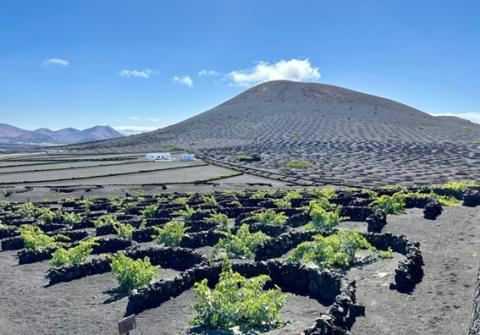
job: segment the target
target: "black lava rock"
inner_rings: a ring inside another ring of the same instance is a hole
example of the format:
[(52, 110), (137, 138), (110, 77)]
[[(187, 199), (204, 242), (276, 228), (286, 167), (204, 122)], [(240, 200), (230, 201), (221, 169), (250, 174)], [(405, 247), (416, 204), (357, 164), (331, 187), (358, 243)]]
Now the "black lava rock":
[(442, 213), (442, 207), (438, 200), (434, 199), (430, 199), (428, 203), (426, 205), (423, 212), (424, 213), (424, 217), (425, 219), (434, 220)]
[(367, 220), (368, 227), (368, 231), (371, 232), (380, 232), (387, 223), (386, 218), (386, 214), (381, 210), (376, 210), (374, 213), (367, 217), (366, 222)]
[(463, 205), (465, 206), (474, 207), (480, 205), (480, 192), (479, 190), (469, 189), (471, 190), (467, 190), (464, 194), (464, 200)]

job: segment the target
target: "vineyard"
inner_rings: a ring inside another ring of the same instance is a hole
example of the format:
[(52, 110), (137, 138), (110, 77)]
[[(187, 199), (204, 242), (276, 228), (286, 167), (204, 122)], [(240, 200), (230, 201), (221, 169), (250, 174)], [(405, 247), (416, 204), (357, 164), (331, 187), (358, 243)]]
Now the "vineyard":
[[(334, 189), (256, 190), (191, 193), (128, 194), (103, 198), (63, 199), (59, 201), (15, 202), (0, 201), (0, 258), (15, 258), (18, 263), (10, 268), (34, 269), (36, 263), (43, 272), (29, 270), (33, 281), (44, 283), (37, 288), (47, 297), (59, 286), (74, 291), (87, 279), (103, 282), (103, 289), (89, 294), (106, 296), (99, 319), (117, 320), (124, 316), (135, 314), (140, 320), (150, 314), (164, 320), (165, 334), (194, 332), (201, 333), (207, 330), (257, 332), (272, 334), (348, 334), (359, 320), (371, 317), (370, 308), (357, 299), (358, 284), (353, 276), (374, 266), (385, 271), (389, 289), (396, 297), (409, 296), (424, 279), (425, 262), (420, 243), (403, 235), (384, 231), (395, 217), (414, 209), (431, 225), (441, 216), (447, 207), (474, 207), (480, 204), (480, 192), (475, 182), (459, 182), (425, 187), (387, 187), (375, 189)], [(102, 324), (102, 333), (115, 333), (115, 324)], [(83, 333), (74, 322), (64, 333)], [(63, 304), (65, 311), (76, 302), (63, 300), (48, 304)], [(168, 319), (167, 309), (175, 315), (175, 320)], [(52, 321), (51, 330), (58, 329), (58, 324)]]

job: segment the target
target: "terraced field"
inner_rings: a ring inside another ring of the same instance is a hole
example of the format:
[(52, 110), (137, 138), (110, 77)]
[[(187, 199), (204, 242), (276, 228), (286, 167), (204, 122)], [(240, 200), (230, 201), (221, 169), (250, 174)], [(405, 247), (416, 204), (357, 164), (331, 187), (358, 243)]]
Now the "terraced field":
[[(471, 323), (478, 262), (475, 253), (479, 246), (480, 193), (474, 183), (423, 188), (359, 190), (308, 189), (290, 190), (256, 190), (197, 193), (162, 193), (121, 197), (96, 198), (28, 203), (22, 202), (0, 202), (1, 235), (0, 270), (3, 293), (0, 297), (0, 333), (30, 334), (33, 328), (37, 334), (117, 334), (116, 322), (126, 315), (136, 314), (138, 334), (220, 333), (188, 322), (199, 313), (192, 305), (200, 298), (195, 283), (207, 278), (211, 285), (219, 281), (220, 272), (225, 270), (224, 252), (232, 261), (233, 271), (250, 278), (260, 275), (270, 276), (265, 290), (277, 285), (281, 293), (288, 293), (279, 314), (283, 322), (257, 332), (269, 334), (412, 334), (466, 334)], [(120, 289), (112, 259), (121, 254), (135, 260), (149, 259), (152, 265), (158, 265), (157, 279), (128, 293)], [(303, 250), (337, 242), (342, 247), (332, 254), (311, 258)], [(82, 259), (72, 263), (58, 255), (75, 251), (86, 243), (93, 243)], [(182, 227), (181, 233), (171, 227)]]

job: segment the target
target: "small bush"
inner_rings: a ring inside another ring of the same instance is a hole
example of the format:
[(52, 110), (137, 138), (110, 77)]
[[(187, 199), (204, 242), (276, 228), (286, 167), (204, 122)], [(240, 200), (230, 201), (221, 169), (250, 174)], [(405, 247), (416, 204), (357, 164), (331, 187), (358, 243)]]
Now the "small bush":
[(10, 207), (10, 203), (9, 202), (4, 200), (0, 200), (0, 209), (4, 209), (8, 207), (9, 205)]
[(312, 221), (312, 225), (315, 230), (331, 229), (339, 224), (340, 220), (340, 214), (338, 209), (332, 211), (328, 211), (323, 207), (321, 202), (315, 201), (311, 201), (309, 207), (309, 214)]
[(254, 256), (254, 252), (256, 248), (264, 243), (269, 237), (262, 232), (250, 233), (248, 225), (244, 224), (234, 234), (229, 231), (228, 232), (218, 231), (218, 233), (224, 235), (214, 247), (214, 254), (218, 254), (222, 251), (225, 251), (230, 258), (251, 258)]
[(122, 212), (125, 214), (133, 214), (136, 210), (138, 206), (138, 203), (136, 202), (127, 202), (122, 205)]
[(176, 212), (175, 213), (175, 214), (180, 216), (185, 220), (190, 220), (197, 212), (197, 210), (186, 205), (185, 208)]
[(239, 161), (249, 162), (260, 161), (261, 159), (261, 158), (260, 154), (254, 153), (252, 154), (241, 154), (236, 156), (236, 160)]
[(109, 258), (112, 265), (112, 272), (119, 284), (119, 290), (130, 294), (133, 290), (148, 284), (152, 281), (159, 278), (158, 270), (161, 266), (153, 266), (148, 257), (135, 260), (124, 255), (123, 253), (119, 252), (116, 257), (110, 256)]
[(196, 298), (193, 308), (197, 314), (191, 322), (194, 325), (203, 326), (209, 328), (228, 330), (234, 327), (245, 326), (252, 329), (258, 328), (263, 330), (277, 327), (283, 323), (279, 313), (282, 308), (287, 295), (281, 293), (278, 287), (268, 290), (263, 289), (265, 285), (271, 278), (266, 275), (262, 275), (248, 279), (233, 270), (230, 262), (225, 261), (219, 280), (214, 289), (210, 289), (208, 285), (208, 281), (205, 279), (200, 282), (195, 283), (194, 290)]
[(81, 241), (78, 245), (69, 249), (60, 248), (53, 253), (52, 258), (49, 262), (50, 265), (57, 267), (62, 267), (62, 266), (78, 264), (84, 262), (88, 256), (93, 252), (93, 246), (97, 244), (96, 239), (90, 239), (85, 241)]
[(253, 195), (252, 193), (251, 199), (260, 200), (264, 199), (267, 195), (271, 194), (271, 192), (267, 190), (257, 190)]
[(88, 197), (88, 198), (80, 200), (79, 199), (80, 208), (81, 208), (85, 210), (90, 210), (94, 203), (94, 201), (97, 199), (94, 197)]
[(11, 226), (4, 224), (0, 221), (0, 231), (12, 231), (16, 229), (16, 227), (15, 226)]
[(434, 198), (438, 200), (442, 206), (451, 207), (452, 207), (456, 206), (460, 204), (459, 200), (453, 197), (449, 196), (438, 195), (438, 194), (432, 192), (428, 193), (413, 192), (411, 193), (405, 193), (404, 196), (405, 199), (410, 198), (420, 199), (427, 198)]
[(449, 190), (461, 192), (465, 192), (469, 187), (475, 187), (479, 185), (478, 182), (474, 181), (452, 181), (438, 186), (442, 188)]
[(24, 243), (25, 249), (30, 250), (42, 250), (51, 247), (55, 247), (60, 246), (64, 242), (69, 240), (68, 238), (60, 234), (53, 236), (46, 235), (38, 226), (25, 225), (20, 226), (20, 235)]
[(289, 209), (292, 207), (290, 199), (283, 197), (285, 198), (276, 199), (273, 201), (276, 207), (280, 209)]
[(156, 214), (158, 208), (156, 205), (152, 204), (145, 207), (142, 211), (142, 215), (143, 215), (148, 218), (153, 218), (157, 215)]
[(186, 228), (182, 222), (174, 221), (170, 221), (161, 228), (156, 227), (155, 229), (157, 233), (154, 237), (160, 245), (162, 244), (168, 247), (177, 247), (180, 245), (181, 241), (185, 234)]
[(203, 202), (205, 205), (216, 206), (218, 203), (214, 195), (204, 195), (203, 198)]
[(55, 213), (48, 208), (38, 208), (36, 214), (36, 215), (39, 219), (45, 223), (51, 223), (54, 221), (55, 217)]
[(317, 199), (321, 198), (323, 199), (324, 198), (327, 200), (335, 199), (336, 197), (336, 190), (333, 188), (324, 188), (318, 189), (320, 188), (313, 188), (315, 189), (311, 189), (310, 188), (309, 193), (316, 197)]
[(135, 229), (132, 225), (125, 223), (121, 223), (117, 222), (112, 225), (120, 238), (128, 240), (132, 240), (133, 233)]
[(110, 225), (114, 225), (118, 223), (118, 222), (115, 216), (111, 214), (106, 214), (108, 215), (104, 215), (98, 219), (94, 221), (94, 225), (98, 228)]
[(107, 198), (107, 202), (111, 208), (116, 210), (116, 209), (120, 208), (122, 204), (122, 200), (119, 196), (113, 195), (109, 195)]
[(173, 204), (178, 205), (186, 205), (188, 203), (189, 199), (190, 198), (184, 197), (179, 197), (174, 199), (170, 202)]
[(261, 212), (254, 214), (252, 217), (254, 220), (260, 223), (265, 224), (282, 225), (286, 223), (288, 218), (284, 213), (278, 213), (276, 212), (272, 209), (268, 209)]
[(383, 210), (386, 215), (390, 214), (397, 215), (405, 212), (405, 199), (403, 193), (396, 193), (391, 196), (387, 195), (383, 195), (375, 199), (372, 204), (376, 208)]
[(375, 250), (365, 238), (356, 231), (341, 231), (337, 233), (326, 237), (319, 235), (315, 237), (314, 241), (304, 242), (298, 245), (292, 254), (288, 258), (289, 261), (299, 262), (307, 264), (313, 264), (319, 267), (347, 269), (353, 265), (356, 259), (355, 254), (358, 249), (366, 249)]
[(386, 251), (379, 251), (377, 252), (377, 256), (381, 259), (389, 259), (393, 257), (393, 250), (390, 246)]
[(37, 217), (38, 210), (37, 207), (30, 202), (26, 202), (17, 207), (15, 213), (27, 218), (33, 219)]
[(305, 161), (297, 160), (292, 160), (286, 165), (290, 168), (295, 169), (309, 169), (313, 167), (313, 164), (309, 162)]
[(226, 214), (214, 212), (205, 220), (208, 222), (210, 222), (218, 224), (223, 226), (227, 226), (228, 224), (228, 217)]
[(71, 227), (75, 224), (79, 223), (82, 221), (82, 217), (72, 212), (70, 213), (61, 213), (61, 211), (57, 211), (57, 214), (55, 215), (60, 215), (61, 218), (60, 219), (64, 224), (70, 227)]
[(286, 192), (284, 196), (284, 199), (292, 200), (293, 199), (303, 199), (303, 195), (297, 190), (290, 190)]

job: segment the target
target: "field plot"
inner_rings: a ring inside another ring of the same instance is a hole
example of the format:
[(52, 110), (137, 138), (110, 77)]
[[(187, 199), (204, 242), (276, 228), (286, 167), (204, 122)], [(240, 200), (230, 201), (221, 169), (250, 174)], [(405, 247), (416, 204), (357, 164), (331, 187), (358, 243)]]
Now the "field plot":
[(201, 162), (163, 162), (159, 163), (151, 162), (137, 162), (139, 163), (125, 164), (110, 164), (106, 166), (82, 167), (78, 167), (60, 170), (53, 166), (54, 171), (49, 170), (32, 172), (26, 172), (6, 174), (0, 174), (0, 184), (14, 184), (20, 182), (24, 183), (31, 182), (40, 182), (54, 180), (82, 179), (99, 177), (111, 175), (123, 175), (168, 169), (182, 167), (201, 165)]
[[(185, 334), (189, 332), (219, 334), (218, 328), (238, 326), (247, 333), (280, 334), (345, 334), (402, 334), (428, 333), (426, 326), (435, 321), (434, 334), (467, 333), (477, 270), (471, 251), (478, 250), (480, 231), (478, 226), (480, 194), (473, 182), (416, 189), (339, 190), (327, 189), (227, 191), (223, 192), (158, 194), (27, 203), (0, 203), (0, 243), (0, 277), (3, 293), (0, 297), (0, 333), (30, 334), (33, 328), (39, 334), (116, 334), (116, 322), (125, 315), (137, 314), (137, 334)], [(228, 314), (229, 307), (209, 309), (201, 300), (207, 290), (216, 290), (217, 303), (222, 303), (220, 291), (239, 299), (232, 307), (239, 312), (217, 323), (220, 309)], [(251, 309), (259, 297), (279, 308), (265, 309), (260, 301), (256, 311)], [(451, 229), (459, 229), (464, 245), (458, 248), (458, 238)], [(437, 248), (441, 248), (442, 258), (431, 257)], [(228, 290), (231, 278), (236, 278), (235, 290)], [(249, 283), (260, 279), (258, 291)], [(130, 266), (137, 270), (121, 272)]]

